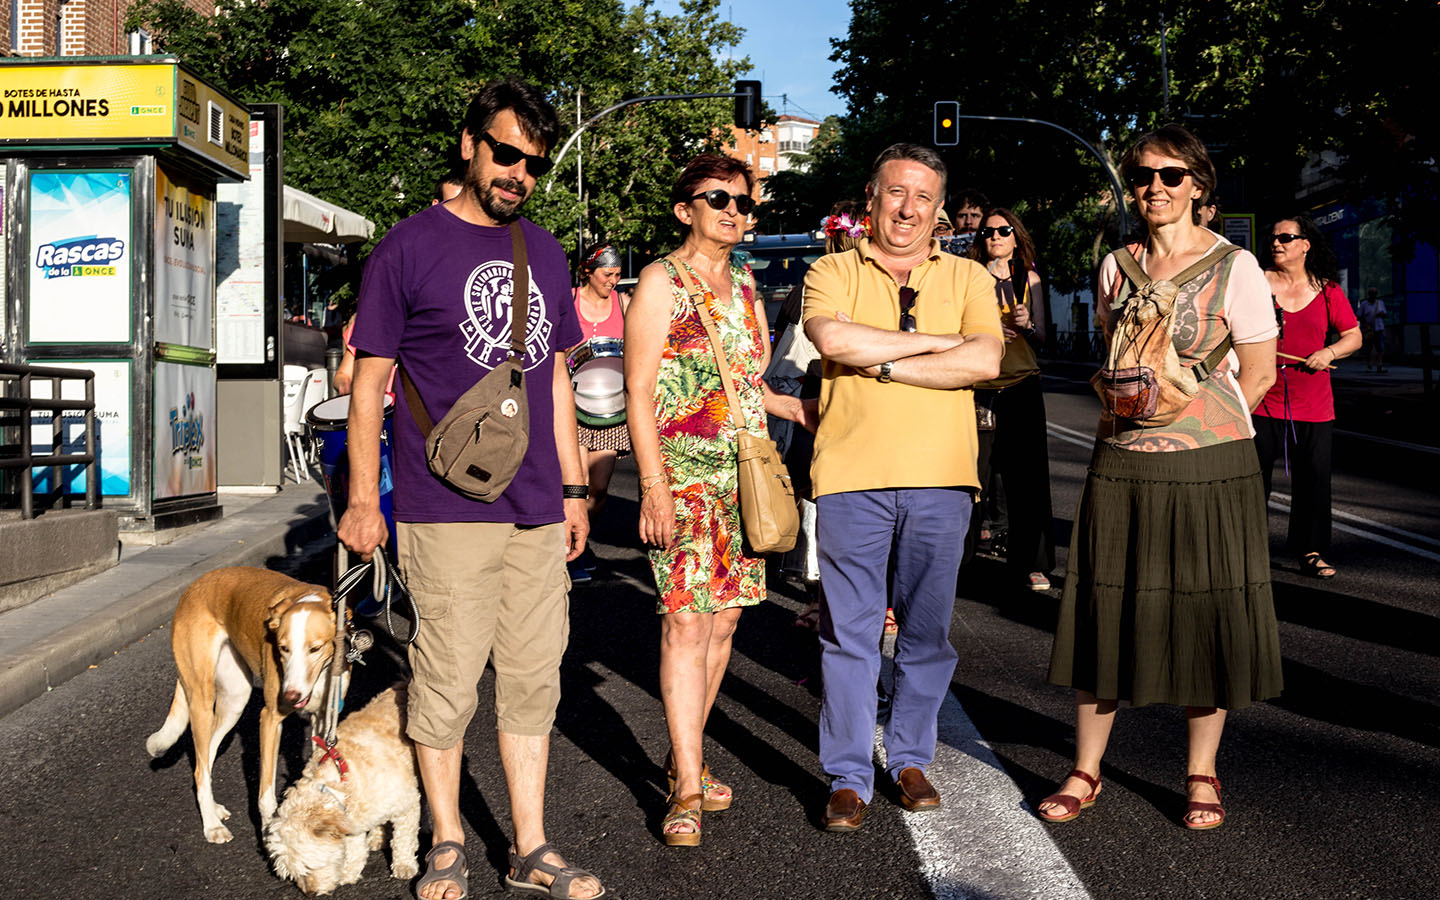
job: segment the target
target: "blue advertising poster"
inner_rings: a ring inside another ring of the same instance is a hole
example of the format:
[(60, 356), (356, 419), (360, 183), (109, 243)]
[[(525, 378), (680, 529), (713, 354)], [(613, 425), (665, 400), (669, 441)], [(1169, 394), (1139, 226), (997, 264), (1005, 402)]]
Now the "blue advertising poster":
[(30, 175), (30, 231), (28, 319), (28, 340), (32, 343), (128, 343), (130, 339), (130, 291), (133, 253), (131, 219), (131, 171), (34, 171)]
[[(31, 359), (30, 363), (92, 370), (95, 374), (95, 399), (96, 443), (101, 480), (101, 495), (108, 497), (125, 497), (131, 493), (131, 467), (133, 414), (131, 400), (131, 361), (125, 360)], [(77, 454), (85, 451), (83, 414), (74, 411), (65, 413), (62, 419), (62, 454)], [(32, 418), (31, 441), (37, 452), (46, 452), (53, 444), (54, 438), (50, 415), (33, 414)], [(85, 466), (62, 467), (62, 482), (67, 493), (83, 494), (86, 488)], [(50, 493), (50, 468), (35, 468), (32, 472), (36, 493)], [(83, 382), (66, 380), (63, 384), (63, 398), (83, 399)], [(50, 383), (44, 379), (36, 379), (32, 384), (33, 397), (50, 398)]]

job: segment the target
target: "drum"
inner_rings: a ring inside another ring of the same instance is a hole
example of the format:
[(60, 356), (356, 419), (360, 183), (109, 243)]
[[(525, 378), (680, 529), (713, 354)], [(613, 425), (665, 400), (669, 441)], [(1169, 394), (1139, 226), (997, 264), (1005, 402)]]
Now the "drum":
[(572, 382), (578, 421), (592, 428), (603, 428), (624, 423), (626, 418), (623, 364), (623, 339), (601, 337), (592, 339), (574, 348), (567, 356), (567, 366)]
[[(349, 475), (346, 431), (350, 400), (349, 395), (342, 395), (318, 403), (305, 414), (316, 443), (321, 469), (334, 522), (337, 526), (348, 504)], [(380, 509), (385, 518), (389, 532), (389, 546), (393, 554), (396, 544), (393, 485), (393, 453), (390, 436), (393, 401), (387, 397), (385, 401), (380, 446)]]

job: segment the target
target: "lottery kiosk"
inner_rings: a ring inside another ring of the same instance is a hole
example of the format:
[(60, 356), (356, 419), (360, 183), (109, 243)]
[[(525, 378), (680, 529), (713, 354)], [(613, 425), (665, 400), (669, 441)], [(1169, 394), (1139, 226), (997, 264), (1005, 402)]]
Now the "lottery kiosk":
[[(205, 82), (171, 56), (134, 57), (9, 59), (0, 61), (0, 209), (0, 284), (4, 290), (0, 335), (0, 355), (7, 362), (57, 365), (94, 370), (102, 505), (118, 512), (122, 531), (152, 532), (217, 517), (216, 406), (216, 183), (248, 178), (249, 115), (246, 107)], [(63, 475), (67, 492), (84, 493), (85, 470), (81, 466)], [(35, 470), (38, 491), (50, 490), (48, 470)], [(76, 422), (66, 428), (66, 439), (84, 440)], [(47, 385), (36, 385), (32, 393), (45, 397)]]

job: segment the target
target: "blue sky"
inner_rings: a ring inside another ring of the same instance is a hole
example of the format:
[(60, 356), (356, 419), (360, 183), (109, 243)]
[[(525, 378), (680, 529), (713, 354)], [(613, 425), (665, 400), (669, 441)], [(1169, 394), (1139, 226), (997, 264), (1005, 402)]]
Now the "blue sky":
[[(829, 91), (837, 65), (828, 59), (832, 51), (828, 38), (844, 36), (848, 31), (850, 16), (848, 0), (722, 0), (718, 14), (747, 29), (735, 56), (749, 56), (754, 67), (750, 77), (761, 79), (765, 99), (778, 112), (822, 119), (826, 116), (844, 114), (842, 99)], [(657, 10), (671, 14), (679, 11), (679, 0), (658, 0)], [(788, 108), (781, 95), (788, 97)]]

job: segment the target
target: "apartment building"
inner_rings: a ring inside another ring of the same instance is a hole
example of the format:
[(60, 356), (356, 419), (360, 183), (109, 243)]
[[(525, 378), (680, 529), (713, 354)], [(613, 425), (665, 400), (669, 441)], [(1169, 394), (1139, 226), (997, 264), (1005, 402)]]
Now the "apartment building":
[[(124, 21), (135, 0), (0, 0), (0, 56), (82, 56), (144, 54), (152, 52), (149, 36), (143, 32), (125, 32)], [(205, 15), (214, 14), (215, 0), (185, 0), (186, 5)]]
[(765, 124), (758, 132), (748, 132), (732, 127), (731, 144), (725, 149), (728, 154), (749, 164), (756, 175), (762, 203), (766, 197), (764, 182), (772, 174), (800, 166), (796, 157), (808, 151), (821, 123), (817, 121), (787, 114), (779, 116), (773, 124)]

